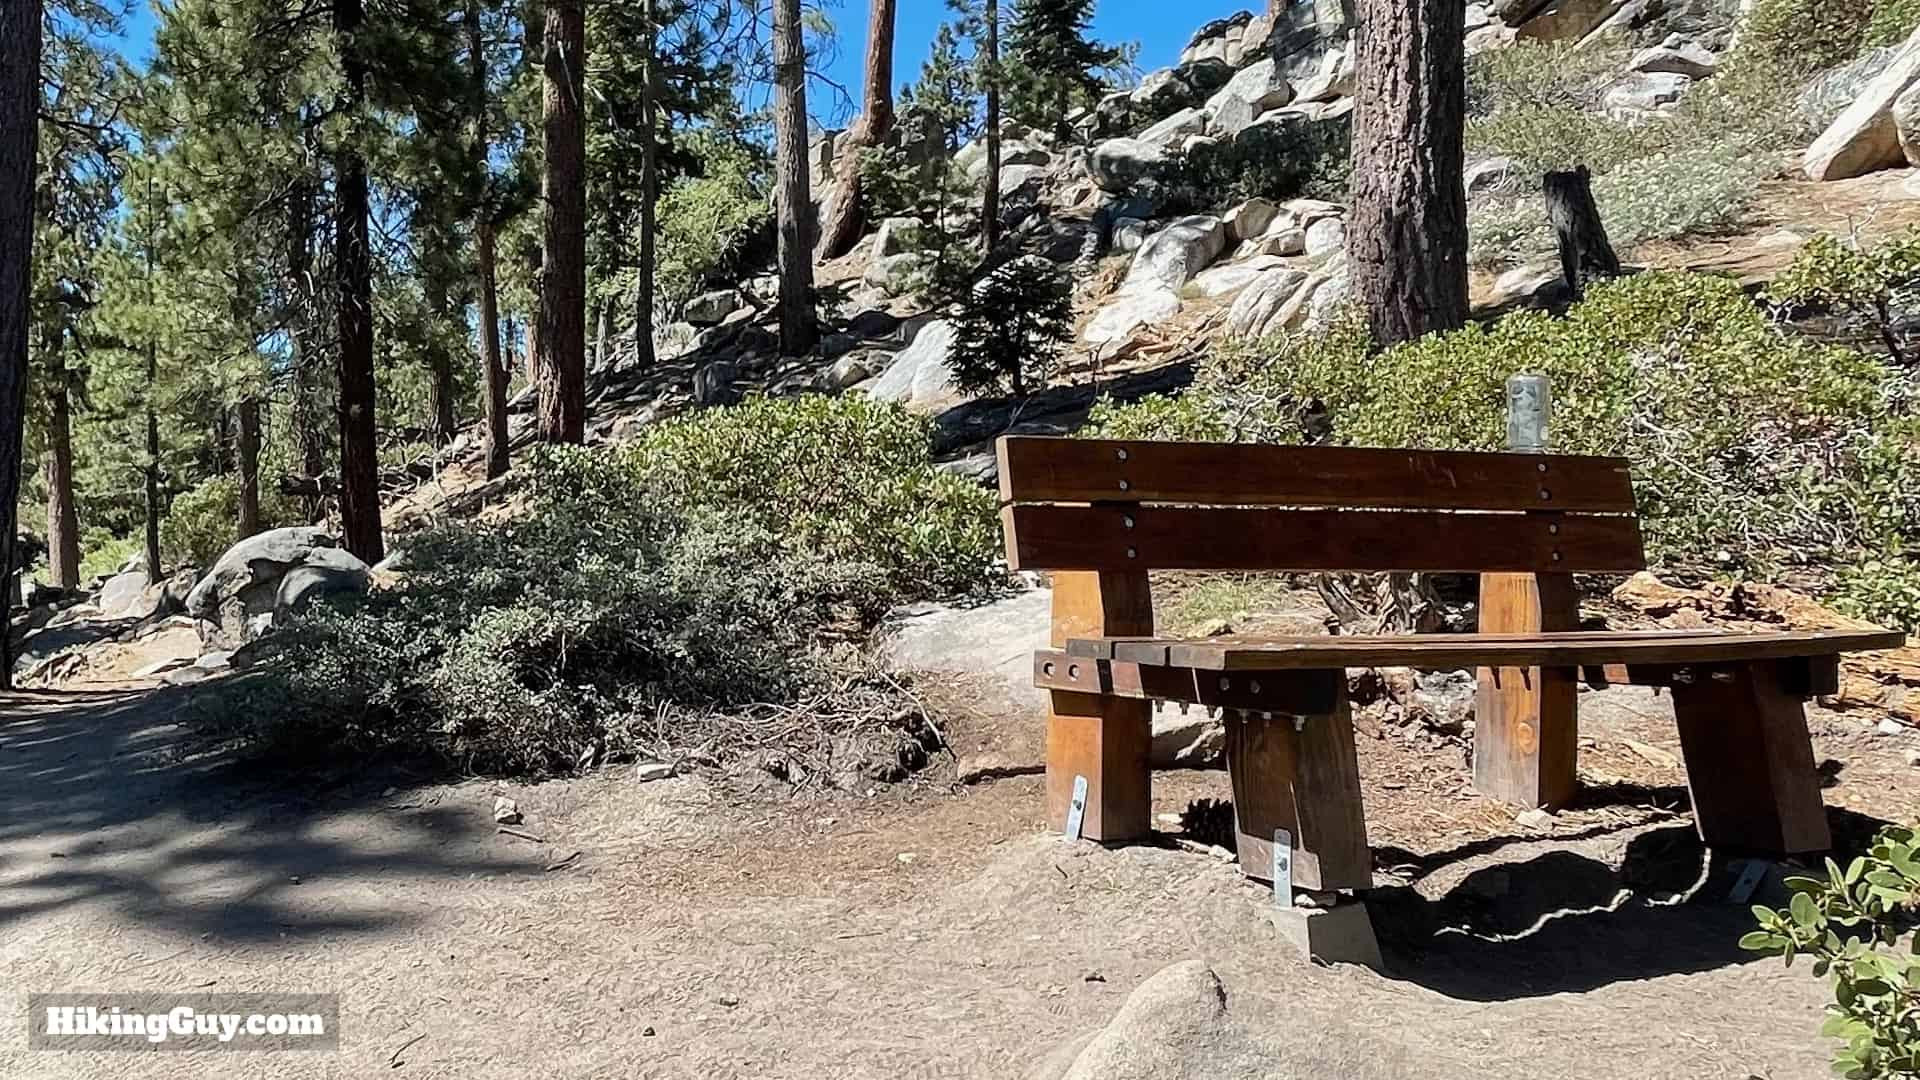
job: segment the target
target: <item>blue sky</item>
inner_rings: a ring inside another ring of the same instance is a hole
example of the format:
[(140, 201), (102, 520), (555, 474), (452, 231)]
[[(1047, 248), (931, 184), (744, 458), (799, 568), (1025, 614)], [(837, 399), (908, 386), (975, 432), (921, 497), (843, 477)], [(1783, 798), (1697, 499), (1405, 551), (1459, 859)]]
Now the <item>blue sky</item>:
[[(1172, 64), (1194, 30), (1206, 22), (1259, 4), (1259, 0), (1192, 0), (1176, 4), (1161, 0), (1097, 0), (1093, 36), (1105, 42), (1139, 42), (1141, 70), (1149, 71)], [(945, 0), (899, 0), (896, 17), (895, 86), (916, 78), (939, 25), (951, 17)], [(823, 74), (833, 82), (856, 94), (860, 82), (868, 6), (865, 0), (826, 0), (827, 10), (840, 33), (836, 53)], [(147, 0), (133, 0), (123, 36), (123, 51), (138, 61), (149, 56), (154, 20)], [(829, 126), (840, 126), (846, 119), (835, 94), (817, 89), (810, 96), (810, 109), (816, 119)], [(1011, 8), (1011, 0), (1003, 0), (1003, 8)]]

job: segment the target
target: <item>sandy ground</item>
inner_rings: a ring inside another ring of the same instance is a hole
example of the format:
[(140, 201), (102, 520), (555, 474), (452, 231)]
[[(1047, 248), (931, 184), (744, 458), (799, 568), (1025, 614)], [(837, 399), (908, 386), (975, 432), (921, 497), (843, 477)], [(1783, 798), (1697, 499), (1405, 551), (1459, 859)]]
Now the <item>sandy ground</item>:
[[(1277, 1072), (1276, 1076), (1811, 1077), (1827, 1075), (1816, 1030), (1823, 987), (1804, 972), (1746, 959), (1732, 946), (1748, 916), (1717, 898), (1727, 873), (1693, 839), (1677, 767), (1621, 740), (1677, 751), (1657, 699), (1587, 707), (1583, 768), (1591, 794), (1544, 836), (1467, 791), (1459, 749), (1390, 731), (1362, 732), (1362, 761), (1379, 872), (1372, 905), (1392, 974), (1311, 966), (1291, 955), (1266, 919), (1270, 898), (1221, 859), (1163, 843), (1107, 850), (1043, 833), (1037, 776), (957, 788), (936, 772), (871, 799), (729, 801), (698, 777), (637, 784), (625, 768), (543, 785), (437, 784), (380, 772), (292, 777), (182, 752), (171, 718), (189, 691), (21, 694), (0, 706), (0, 967), (13, 998), (0, 1023), (0, 1077), (1021, 1077), (1051, 1048), (1108, 1020), (1130, 989), (1170, 962), (1202, 957), (1220, 972), (1235, 1007), (1338, 1068)], [(343, 1047), (335, 1054), (80, 1054), (25, 1051), (24, 994), (40, 990), (330, 991), (341, 995)], [(1911, 815), (1913, 797), (1867, 767), (1838, 769), (1830, 802)], [(1156, 777), (1156, 812), (1175, 814), (1197, 796), (1226, 797), (1223, 774), (1185, 771)], [(1898, 757), (1847, 717), (1816, 719), (1821, 751)], [(496, 832), (489, 808), (501, 792), (518, 800), (537, 843)], [(1038, 733), (1011, 723), (957, 732), (955, 742), (1005, 745)], [(1878, 820), (1835, 809), (1844, 836)]]

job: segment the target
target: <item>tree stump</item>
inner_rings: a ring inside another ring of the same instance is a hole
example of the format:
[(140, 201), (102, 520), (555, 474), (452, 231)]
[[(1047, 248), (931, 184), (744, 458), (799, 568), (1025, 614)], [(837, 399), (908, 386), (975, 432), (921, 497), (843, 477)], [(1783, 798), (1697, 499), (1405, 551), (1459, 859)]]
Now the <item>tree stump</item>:
[(1592, 195), (1591, 174), (1586, 166), (1580, 164), (1573, 171), (1546, 172), (1543, 185), (1547, 214), (1554, 229), (1564, 276), (1574, 301), (1582, 300), (1586, 284), (1621, 276), (1622, 270), (1618, 257), (1612, 248)]

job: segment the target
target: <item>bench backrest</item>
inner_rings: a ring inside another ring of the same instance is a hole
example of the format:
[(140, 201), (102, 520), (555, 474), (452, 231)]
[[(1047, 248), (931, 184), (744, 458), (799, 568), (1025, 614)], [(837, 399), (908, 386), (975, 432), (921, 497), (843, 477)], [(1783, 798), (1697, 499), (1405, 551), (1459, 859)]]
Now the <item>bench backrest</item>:
[(1003, 437), (997, 445), (1003, 521), (1009, 566), (1014, 569), (1126, 572), (1159, 569), (1212, 570), (1503, 572), (1630, 572), (1646, 566), (1627, 462), (1620, 458), (1564, 455)]

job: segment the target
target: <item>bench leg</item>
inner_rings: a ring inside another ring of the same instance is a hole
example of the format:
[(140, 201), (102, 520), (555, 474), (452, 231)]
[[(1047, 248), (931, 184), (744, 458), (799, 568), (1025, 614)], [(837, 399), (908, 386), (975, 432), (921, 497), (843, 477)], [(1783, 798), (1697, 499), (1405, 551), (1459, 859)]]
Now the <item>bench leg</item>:
[(1789, 688), (1791, 672), (1776, 662), (1752, 662), (1698, 681), (1673, 685), (1672, 692), (1697, 827), (1704, 842), (1712, 848), (1781, 856), (1829, 849), (1831, 840), (1802, 700)]
[[(1143, 700), (1053, 690), (1047, 733), (1047, 816), (1054, 829), (1065, 829), (1075, 778), (1084, 775), (1088, 784), (1088, 798), (1080, 836), (1105, 843), (1145, 838), (1151, 834), (1151, 702)], [(1153, 634), (1150, 584), (1146, 573), (1075, 572), (1053, 574), (1051, 641), (1054, 648), (1063, 648), (1069, 638)]]
[(1299, 718), (1290, 715), (1226, 712), (1226, 746), (1235, 810), (1238, 858), (1243, 875), (1270, 881), (1275, 829), (1287, 829), (1293, 837), (1293, 882), (1300, 889), (1367, 889), (1372, 885), (1372, 858), (1367, 842), (1352, 723), (1342, 671), (1325, 673), (1339, 685), (1330, 690), (1332, 709)]
[(1065, 829), (1076, 776), (1087, 779), (1088, 795), (1080, 836), (1103, 843), (1145, 838), (1151, 831), (1150, 749), (1151, 745), (1151, 701), (1063, 691), (1053, 691), (1047, 734), (1047, 818), (1055, 829)]
[[(1577, 670), (1563, 668), (1483, 668), (1479, 670), (1473, 748), (1474, 788), (1481, 794), (1508, 804), (1554, 809), (1570, 804), (1577, 791)], [(1483, 633), (1529, 633), (1578, 629), (1577, 593), (1570, 575), (1489, 573), (1481, 575), (1479, 629)]]

